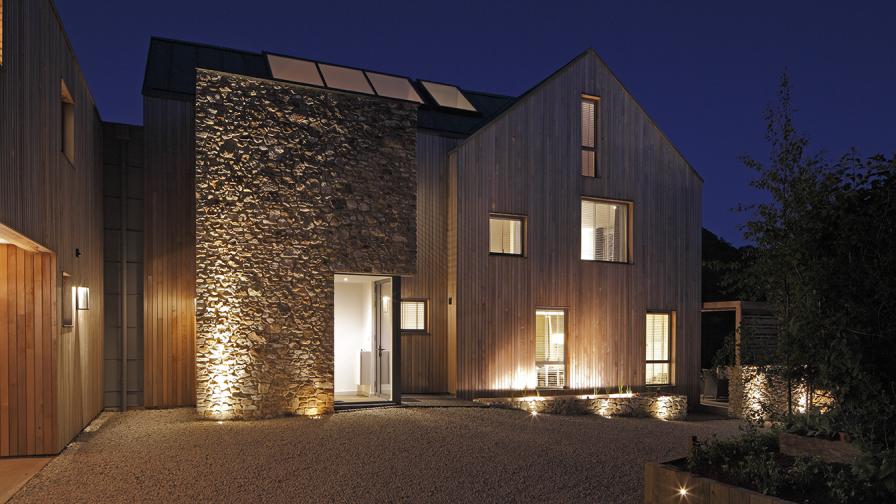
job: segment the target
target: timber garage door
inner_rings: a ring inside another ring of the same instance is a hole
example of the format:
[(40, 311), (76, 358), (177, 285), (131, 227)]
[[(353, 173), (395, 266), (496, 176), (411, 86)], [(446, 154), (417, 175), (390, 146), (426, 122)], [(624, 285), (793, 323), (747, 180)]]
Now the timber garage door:
[(13, 245), (0, 243), (0, 456), (15, 456), (51, 453), (55, 451), (55, 373), (53, 350), (56, 321), (56, 268), (54, 255), (46, 252), (31, 252)]

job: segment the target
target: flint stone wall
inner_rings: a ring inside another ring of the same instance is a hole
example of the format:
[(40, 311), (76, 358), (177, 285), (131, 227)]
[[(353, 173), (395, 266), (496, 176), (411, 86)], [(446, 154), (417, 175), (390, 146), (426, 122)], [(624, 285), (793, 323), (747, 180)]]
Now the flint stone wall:
[(197, 408), (201, 415), (217, 418), (260, 418), (293, 414), (316, 415), (333, 411), (333, 272), (409, 275), (416, 273), (416, 106), (403, 102), (292, 85), (199, 69), (197, 73), (195, 113), (196, 139)]
[(649, 417), (667, 420), (683, 420), (687, 414), (687, 396), (682, 395), (644, 396), (638, 395), (622, 397), (614, 396), (557, 396), (510, 398), (476, 398), (474, 402), (500, 408), (515, 409), (531, 412), (566, 415), (577, 415), (594, 414), (606, 417)]

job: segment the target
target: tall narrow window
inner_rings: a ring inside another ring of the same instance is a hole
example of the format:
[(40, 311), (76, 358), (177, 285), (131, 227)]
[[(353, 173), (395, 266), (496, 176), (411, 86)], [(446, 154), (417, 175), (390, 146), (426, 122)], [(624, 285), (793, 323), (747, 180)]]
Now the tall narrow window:
[(536, 310), (536, 349), (535, 355), (537, 375), (537, 387), (542, 388), (563, 388), (566, 384), (565, 322), (565, 310)]
[(595, 97), (587, 96), (583, 95), (581, 99), (581, 173), (583, 176), (594, 177), (598, 176), (596, 144), (598, 138), (597, 131), (597, 124), (599, 100)]
[(671, 385), (671, 344), (670, 329), (672, 317), (670, 313), (647, 313), (646, 318), (646, 363), (645, 384), (650, 385)]
[(74, 133), (75, 125), (75, 110), (74, 101), (71, 94), (64, 81), (61, 81), (61, 96), (60, 100), (61, 106), (60, 124), (61, 140), (61, 149), (63, 153), (73, 165), (75, 161), (75, 137)]
[(426, 300), (407, 300), (401, 299), (401, 331), (407, 331), (426, 332)]
[(581, 226), (581, 259), (586, 260), (617, 262), (629, 262), (629, 241), (628, 237), (630, 205), (622, 202), (582, 199), (581, 204), (582, 217)]
[(523, 218), (519, 217), (503, 216), (491, 215), (489, 221), (489, 241), (490, 253), (496, 254), (523, 255), (523, 233), (524, 231)]

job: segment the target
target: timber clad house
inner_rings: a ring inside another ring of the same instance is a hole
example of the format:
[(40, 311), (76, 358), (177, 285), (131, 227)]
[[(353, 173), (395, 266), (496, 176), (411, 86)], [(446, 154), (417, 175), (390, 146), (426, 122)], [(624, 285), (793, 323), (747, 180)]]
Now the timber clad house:
[(471, 399), (524, 394), (586, 393), (630, 387), (637, 392), (661, 388), (699, 402), (701, 280), (701, 179), (592, 49), (582, 53), (517, 98), (467, 90), (454, 85), (321, 62), (301, 56), (247, 52), (154, 37), (150, 42), (143, 88), (143, 126), (102, 122), (51, 1), (0, 0), (0, 456), (57, 453), (103, 409), (195, 407), (201, 416), (220, 419), (325, 414), (345, 406), (400, 403), (402, 393), (441, 393)]

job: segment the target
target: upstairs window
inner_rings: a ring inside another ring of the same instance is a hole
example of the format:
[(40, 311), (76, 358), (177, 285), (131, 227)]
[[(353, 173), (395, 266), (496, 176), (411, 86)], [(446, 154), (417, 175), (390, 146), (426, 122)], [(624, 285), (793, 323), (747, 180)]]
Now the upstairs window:
[(401, 331), (426, 332), (427, 328), (426, 323), (426, 300), (402, 300), (401, 301)]
[(630, 261), (629, 242), (629, 233), (630, 205), (624, 202), (581, 199), (581, 260), (589, 260), (626, 263)]
[(518, 255), (523, 255), (523, 239), (524, 225), (522, 217), (491, 215), (489, 219), (489, 251), (493, 254)]
[(598, 138), (597, 131), (597, 127), (598, 109), (599, 101), (597, 97), (582, 95), (581, 102), (581, 175), (589, 177), (598, 177), (596, 143)]
[(65, 82), (61, 80), (61, 110), (60, 121), (61, 143), (61, 150), (71, 164), (75, 164), (75, 105), (71, 94)]
[(537, 388), (564, 388), (566, 383), (565, 320), (565, 310), (536, 310), (536, 331), (535, 360), (537, 376)]
[(647, 313), (646, 318), (646, 358), (645, 385), (671, 385), (671, 323), (672, 317), (670, 313)]

